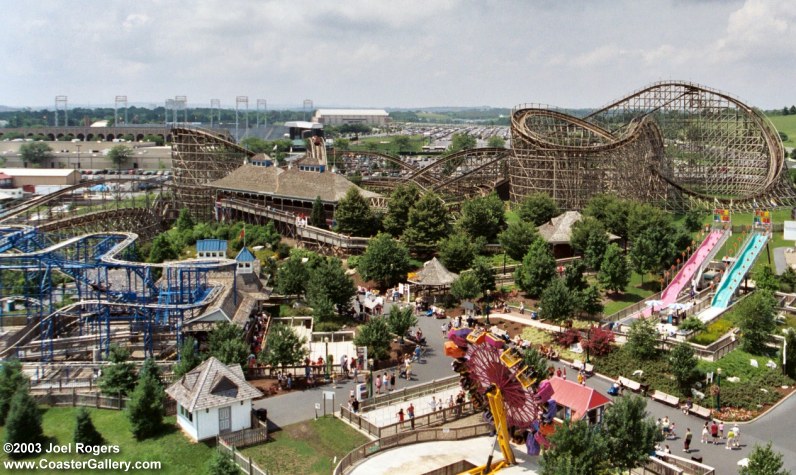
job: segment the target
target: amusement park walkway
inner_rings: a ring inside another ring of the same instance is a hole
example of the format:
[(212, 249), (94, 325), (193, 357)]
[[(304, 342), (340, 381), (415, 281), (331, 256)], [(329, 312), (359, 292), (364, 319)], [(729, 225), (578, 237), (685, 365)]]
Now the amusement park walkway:
[[(753, 422), (739, 424), (741, 435), (741, 448), (726, 451), (722, 440), (722, 445), (700, 444), (700, 436), (705, 420), (693, 415), (685, 415), (680, 409), (647, 399), (647, 410), (650, 416), (656, 419), (666, 416), (675, 423), (677, 439), (665, 441), (674, 455), (703, 457), (703, 463), (715, 467), (717, 475), (737, 473), (737, 462), (748, 456), (753, 446), (772, 441), (775, 450), (783, 454), (785, 469), (796, 473), (796, 446), (793, 442), (792, 427), (796, 410), (796, 397), (789, 397)], [(278, 427), (311, 419), (315, 416), (314, 404), (322, 403), (323, 391), (335, 391), (335, 407), (347, 402), (353, 383), (349, 382), (335, 388), (328, 386), (272, 397), (255, 402), (255, 408), (267, 407), (270, 422)], [(429, 343), (426, 364), (413, 364), (413, 371), (417, 376), (407, 384), (406, 380), (397, 379), (397, 389), (453, 375), (450, 365), (450, 359), (442, 353), (443, 339), (440, 326), (443, 321), (428, 317), (419, 317), (419, 323)], [(610, 379), (596, 374), (587, 380), (587, 384), (605, 394), (612, 383)], [(491, 317), (508, 319), (536, 326), (543, 326), (540, 322), (531, 320), (529, 316), (516, 313), (503, 314), (492, 314)], [(683, 436), (687, 428), (691, 428), (693, 435), (690, 455), (682, 451)], [(574, 381), (578, 373), (565, 362), (553, 362), (554, 366), (567, 370), (567, 378)], [(400, 403), (385, 411), (391, 413), (407, 403)], [(521, 459), (528, 459), (522, 450), (515, 450)], [(725, 427), (725, 435), (732, 425), (728, 423)], [(526, 468), (531, 470), (534, 464), (532, 460)], [(425, 409), (425, 405), (416, 405), (420, 409)], [(327, 413), (333, 409), (329, 403)], [(481, 443), (487, 444), (478, 438)]]

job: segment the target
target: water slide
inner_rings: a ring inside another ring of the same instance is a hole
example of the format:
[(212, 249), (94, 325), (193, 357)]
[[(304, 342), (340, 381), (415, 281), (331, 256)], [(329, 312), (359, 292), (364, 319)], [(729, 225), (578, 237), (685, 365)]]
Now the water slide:
[[(718, 230), (712, 230), (696, 250), (689, 258), (662, 293), (660, 298), (661, 302), (660, 308), (664, 308), (671, 304), (676, 302), (679, 295), (685, 287), (691, 283), (694, 278), (699, 272), (703, 265), (707, 263), (709, 257), (726, 235), (724, 231)], [(649, 317), (653, 311), (653, 307), (648, 307), (641, 312), (644, 317)]]
[(749, 239), (744, 247), (737, 257), (735, 261), (722, 278), (712, 302), (712, 307), (722, 309), (727, 308), (730, 300), (755, 261), (762, 251), (769, 236), (756, 233)]

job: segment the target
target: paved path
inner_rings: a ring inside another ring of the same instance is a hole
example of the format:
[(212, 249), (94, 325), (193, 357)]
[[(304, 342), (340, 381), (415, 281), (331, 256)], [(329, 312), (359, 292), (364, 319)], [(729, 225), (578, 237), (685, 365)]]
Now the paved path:
[[(793, 424), (796, 420), (796, 397), (791, 397), (754, 422), (740, 424), (741, 436), (741, 448), (727, 451), (723, 445), (700, 444), (699, 440), (704, 420), (696, 416), (683, 414), (681, 410), (647, 398), (647, 411), (655, 419), (667, 416), (675, 423), (677, 435), (682, 437), (689, 426), (693, 433), (691, 454), (685, 454), (682, 450), (682, 438), (666, 441), (674, 454), (682, 456), (701, 456), (706, 464), (715, 467), (717, 475), (737, 473), (737, 461), (748, 456), (755, 443), (765, 443), (770, 440), (774, 442), (774, 449), (783, 454), (786, 469), (796, 473), (796, 445), (793, 434)], [(314, 403), (322, 403), (322, 391), (335, 391), (335, 404), (347, 403), (353, 383), (348, 382), (335, 389), (328, 386), (267, 398), (254, 403), (255, 408), (267, 407), (270, 422), (278, 427), (314, 418)], [(413, 364), (413, 372), (416, 376), (408, 383), (404, 380), (397, 380), (397, 389), (453, 375), (449, 359), (441, 350), (443, 342), (440, 326), (444, 321), (428, 317), (419, 317), (419, 323), (429, 343), (426, 364)], [(491, 317), (509, 319), (537, 326), (544, 325), (526, 315), (512, 314), (492, 314)], [(612, 381), (595, 375), (586, 382), (606, 395)], [(568, 379), (575, 380), (577, 372), (564, 363), (554, 362), (553, 366), (566, 368)], [(426, 406), (415, 404), (420, 410)], [(333, 408), (328, 404), (327, 413)]]

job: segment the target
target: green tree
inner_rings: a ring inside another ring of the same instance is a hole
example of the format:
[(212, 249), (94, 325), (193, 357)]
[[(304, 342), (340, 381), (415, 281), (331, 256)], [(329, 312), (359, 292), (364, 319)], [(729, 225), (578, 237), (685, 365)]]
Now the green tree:
[(693, 349), (687, 342), (680, 342), (670, 351), (668, 360), (671, 373), (673, 374), (681, 389), (686, 390), (689, 386), (698, 376), (698, 372), (696, 368), (698, 362)]
[(43, 142), (32, 142), (21, 145), (19, 151), (20, 157), (24, 163), (31, 163), (37, 166), (41, 165), (49, 159), (53, 158), (52, 149), (49, 145)]
[(458, 277), (451, 285), (450, 293), (455, 298), (459, 300), (471, 300), (476, 298), (481, 292), (480, 283), (475, 275), (471, 272), (464, 272), (458, 276)]
[(475, 137), (465, 132), (466, 133), (454, 133), (451, 139), (451, 143), (448, 148), (449, 153), (453, 153), (464, 150), (476, 148), (477, 144), (477, 141)]
[(704, 217), (703, 212), (697, 209), (687, 211), (684, 218), (683, 224), (686, 230), (692, 233), (699, 231), (702, 227), (702, 222)]
[(143, 373), (131, 395), (127, 408), (127, 417), (131, 424), (133, 435), (138, 441), (152, 436), (158, 433), (162, 426), (164, 411), (165, 393), (162, 385), (150, 373)]
[(13, 397), (16, 392), (20, 387), (27, 386), (27, 378), (22, 371), (22, 367), (20, 361), (16, 359), (8, 359), (0, 363), (0, 426), (5, 423)]
[(590, 216), (585, 216), (581, 219), (573, 224), (570, 242), (571, 245), (576, 252), (584, 254), (588, 248), (590, 239), (594, 236), (604, 237), (607, 242), (606, 229), (602, 222)]
[(566, 267), (564, 274), (564, 280), (567, 287), (568, 288), (573, 291), (581, 291), (588, 288), (588, 283), (585, 278), (585, 274), (586, 268), (583, 260), (576, 260)]
[(230, 456), (224, 454), (217, 450), (208, 462), (207, 471), (208, 475), (240, 475), (240, 468), (235, 463)]
[(156, 361), (152, 358), (146, 358), (139, 372), (138, 377), (139, 379), (145, 375), (148, 375), (156, 379), (159, 384), (163, 384), (161, 369), (157, 366)]
[(755, 445), (748, 458), (749, 462), (746, 466), (739, 469), (739, 475), (790, 475), (790, 472), (784, 469), (783, 456), (772, 449), (772, 443), (770, 440), (765, 446)]
[(630, 275), (626, 259), (621, 250), (616, 244), (610, 244), (607, 249), (598, 273), (598, 279), (605, 288), (614, 292), (622, 292), (628, 286)]
[(538, 236), (536, 226), (529, 222), (521, 220), (510, 224), (498, 235), (498, 239), (504, 250), (507, 255), (516, 261), (521, 261), (526, 254), (531, 244)]
[(350, 141), (349, 139), (341, 138), (338, 138), (334, 139), (334, 147), (336, 150), (345, 151), (349, 149), (350, 147)]
[(309, 278), (307, 285), (307, 298), (311, 303), (316, 301), (322, 297), (326, 297), (331, 301), (339, 308), (344, 309), (348, 307), (350, 301), (356, 293), (356, 288), (353, 281), (350, 276), (346, 275), (345, 271), (340, 260), (336, 258), (326, 258), (317, 266), (310, 271)]
[(697, 317), (692, 315), (684, 319), (680, 324), (679, 329), (685, 331), (692, 331), (696, 333), (706, 330), (707, 326)]
[(755, 282), (755, 288), (759, 290), (764, 290), (772, 293), (780, 290), (780, 280), (769, 265), (764, 265), (753, 273), (753, 278)]
[(135, 387), (136, 381), (136, 373), (134, 364), (128, 361), (130, 357), (130, 351), (115, 344), (111, 344), (107, 358), (110, 364), (102, 368), (102, 373), (99, 379), (99, 386), (102, 393), (112, 396), (125, 396)]
[(604, 306), (602, 302), (602, 298), (599, 289), (595, 286), (589, 286), (587, 289), (583, 290), (581, 295), (582, 309), (585, 313), (591, 317), (601, 314), (604, 310)]
[(371, 236), (373, 232), (374, 217), (369, 205), (365, 199), (359, 192), (357, 188), (351, 187), (343, 198), (339, 200), (335, 211), (336, 231), (340, 233), (348, 234), (356, 236)]
[[(38, 443), (43, 442), (44, 437), (41, 424), (41, 415), (38, 406), (32, 396), (29, 394), (27, 386), (22, 386), (17, 390), (12, 398), (5, 424), (5, 444)], [(12, 458), (20, 458), (33, 453), (21, 451), (9, 451), (8, 456)]]
[(369, 355), (373, 355), (376, 360), (380, 360), (385, 358), (389, 355), (390, 343), (392, 339), (389, 327), (385, 318), (380, 317), (370, 318), (368, 322), (360, 326), (354, 340), (355, 346), (363, 346), (367, 347)]
[(427, 254), (436, 249), (438, 241), (447, 236), (450, 231), (449, 215), (442, 200), (435, 193), (429, 192), (424, 194), (409, 212), (406, 227), (403, 234), (402, 239), (410, 249), (421, 254)]
[(532, 346), (530, 346), (522, 351), (522, 364), (530, 368), (526, 374), (531, 375), (531, 370), (537, 374), (541, 378), (545, 377), (548, 364), (547, 360), (539, 350)]
[(658, 332), (655, 322), (651, 319), (638, 319), (632, 322), (628, 331), (626, 347), (633, 357), (643, 360), (649, 360), (654, 359), (657, 355), (657, 346)]
[(487, 145), (488, 147), (497, 148), (504, 148), (506, 143), (504, 138), (500, 136), (491, 136), (487, 141)]
[(553, 278), (549, 285), (542, 293), (540, 303), (540, 314), (542, 318), (556, 322), (561, 322), (571, 317), (575, 310), (577, 305), (577, 301), (573, 292), (567, 288), (563, 279), (559, 278)]
[(763, 290), (757, 290), (737, 304), (738, 326), (740, 330), (742, 350), (759, 355), (765, 354), (766, 346), (771, 334), (776, 328), (775, 316), (776, 312), (776, 301), (770, 292)]
[(542, 475), (587, 475), (608, 473), (610, 466), (605, 454), (608, 447), (606, 439), (598, 426), (591, 426), (583, 419), (574, 422), (568, 419), (550, 436), (551, 448), (544, 452), (540, 460), (542, 468)]
[(779, 277), (780, 280), (785, 290), (789, 292), (793, 292), (796, 288), (796, 271), (792, 268), (789, 265), (785, 270)]
[(473, 198), (465, 201), (461, 208), (461, 215), (456, 225), (474, 239), (483, 238), (488, 242), (494, 242), (497, 236), (506, 226), (504, 204), (494, 191), (487, 196)]
[(660, 243), (653, 240), (653, 237), (646, 233), (644, 233), (633, 241), (629, 257), (634, 271), (641, 275), (642, 284), (644, 275), (650, 272), (658, 266), (659, 262), (659, 254), (658, 247)]
[(76, 417), (76, 425), (73, 437), (73, 441), (75, 444), (80, 443), (90, 446), (98, 446), (104, 444), (104, 439), (92, 422), (89, 412), (85, 407), (81, 407), (78, 411)]
[(298, 255), (290, 255), (279, 267), (277, 273), (277, 290), (280, 294), (288, 296), (293, 295), (299, 296), (305, 294), (307, 282), (309, 278), (309, 272), (308, 268), (302, 260), (302, 257)]
[(244, 365), (250, 352), (248, 346), (244, 340), (243, 329), (233, 323), (225, 322), (221, 322), (210, 332), (208, 337), (209, 349), (209, 354), (217, 358), (223, 363), (227, 365), (234, 364), (239, 364)]
[(603, 226), (605, 230), (619, 236), (626, 242), (628, 238), (628, 217), (633, 203), (619, 198), (615, 195), (611, 194), (600, 194), (591, 198), (583, 212), (584, 216), (597, 219)]
[(403, 135), (399, 135), (394, 137), (392, 142), (395, 147), (395, 149), (399, 152), (411, 151), (411, 140), (409, 136)]
[(282, 366), (292, 366), (301, 364), (304, 359), (308, 354), (308, 350), (304, 347), (307, 341), (305, 337), (300, 337), (292, 327), (284, 324), (275, 324), (270, 330), (267, 337), (264, 351), (260, 353), (260, 357), (261, 361), (273, 367)]
[(107, 155), (109, 160), (118, 168), (129, 160), (133, 155), (133, 150), (129, 146), (123, 145), (116, 145), (109, 150)]
[(521, 202), (517, 213), (521, 220), (531, 223), (535, 226), (539, 226), (549, 221), (554, 217), (558, 216), (561, 212), (557, 204), (547, 193), (540, 192), (529, 195)]
[(192, 231), (196, 223), (193, 219), (189, 209), (187, 208), (181, 208), (178, 218), (176, 222), (176, 229), (181, 233), (193, 232)]
[(532, 297), (538, 297), (555, 276), (556, 270), (556, 265), (555, 260), (549, 246), (546, 241), (539, 236), (531, 245), (526, 255), (523, 259), (523, 264), (515, 272), (515, 281), (520, 288)]
[(404, 245), (385, 233), (380, 233), (370, 240), (364, 254), (359, 258), (357, 269), (363, 279), (376, 281), (381, 289), (385, 289), (405, 280), (407, 273), (411, 268), (409, 253)]
[(387, 211), (383, 223), (384, 229), (394, 237), (400, 237), (406, 227), (408, 220), (409, 212), (420, 197), (419, 189), (413, 184), (401, 184), (396, 187), (390, 195), (387, 205)]
[[(785, 343), (786, 347), (785, 356), (784, 369), (787, 375), (792, 378), (796, 378), (796, 351), (793, 350), (796, 349), (796, 330), (789, 328), (784, 333)], [(779, 361), (782, 361), (781, 357)]]
[(469, 268), (482, 247), (483, 240), (474, 240), (462, 232), (458, 232), (439, 241), (439, 256), (442, 263), (451, 271), (457, 273), (465, 269)]
[(151, 263), (161, 263), (168, 260), (173, 260), (179, 257), (178, 253), (172, 245), (167, 235), (164, 233), (158, 235), (153, 241), (150, 250), (148, 261)]
[(496, 290), (495, 274), (493, 273), (491, 263), (487, 257), (479, 256), (475, 258), (471, 270), (478, 281), (480, 290), (482, 294), (486, 294), (487, 292)]
[(629, 396), (615, 399), (613, 404), (606, 409), (602, 424), (607, 444), (603, 457), (608, 460), (611, 467), (622, 472), (628, 471), (645, 463), (657, 442), (662, 439), (661, 431), (655, 426), (655, 422), (646, 411), (646, 400), (640, 397)]
[(316, 227), (323, 229), (327, 229), (327, 219), (325, 209), (322, 201), (320, 197), (321, 196), (317, 196), (313, 204), (312, 210), (310, 216), (309, 224)]
[(401, 308), (397, 305), (393, 305), (390, 310), (389, 314), (386, 316), (388, 327), (392, 333), (399, 336), (399, 338), (403, 338), (407, 331), (418, 323), (418, 319), (414, 314), (412, 307)]
[(197, 345), (196, 341), (192, 336), (187, 336), (180, 347), (179, 360), (174, 366), (173, 369), (174, 378), (178, 379), (200, 364), (203, 360), (197, 349)]

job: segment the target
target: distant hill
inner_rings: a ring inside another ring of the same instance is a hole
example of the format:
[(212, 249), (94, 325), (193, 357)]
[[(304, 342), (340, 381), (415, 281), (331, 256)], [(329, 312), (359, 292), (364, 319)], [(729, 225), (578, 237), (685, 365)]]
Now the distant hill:
[(21, 109), (18, 108), (15, 108), (2, 105), (0, 105), (0, 112), (13, 112)]

